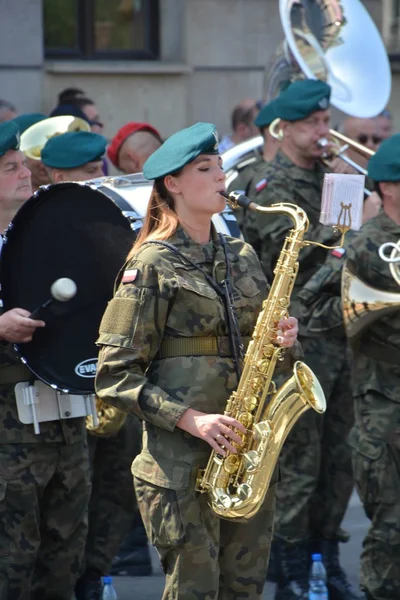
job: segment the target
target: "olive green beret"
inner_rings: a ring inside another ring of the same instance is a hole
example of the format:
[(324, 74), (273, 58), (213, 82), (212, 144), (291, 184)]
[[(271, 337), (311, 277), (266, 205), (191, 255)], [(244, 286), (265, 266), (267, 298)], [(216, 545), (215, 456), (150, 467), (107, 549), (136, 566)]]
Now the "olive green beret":
[(287, 121), (293, 121), (305, 119), (314, 112), (328, 109), (330, 104), (331, 87), (324, 82), (316, 79), (308, 79), (296, 81), (289, 85), (279, 96), (279, 102), (277, 106), (278, 117)]
[(24, 133), (25, 131), (33, 125), (47, 118), (45, 114), (39, 113), (27, 113), (20, 115), (13, 119), (17, 124), (19, 128), (20, 134)]
[(20, 137), (18, 125), (12, 120), (0, 123), (0, 157), (4, 155), (8, 150), (18, 150), (20, 142)]
[(254, 122), (255, 125), (260, 128), (268, 127), (279, 115), (277, 113), (277, 108), (279, 96), (273, 100), (265, 105), (260, 111), (257, 116)]
[(101, 135), (95, 133), (84, 131), (77, 132), (69, 132), (50, 138), (45, 145), (41, 153), (41, 159), (44, 164), (49, 167), (63, 169), (67, 169), (76, 168), (91, 162), (100, 160), (106, 152), (107, 139)]
[(156, 179), (175, 172), (191, 162), (201, 154), (218, 154), (218, 134), (215, 125), (208, 123), (199, 122), (188, 128), (180, 130), (167, 139), (147, 160), (144, 165), (143, 170), (144, 176), (150, 180)]
[(380, 181), (400, 181), (400, 134), (396, 134), (384, 141), (382, 143), (374, 155), (370, 159), (368, 163), (368, 176), (375, 181), (379, 182)]

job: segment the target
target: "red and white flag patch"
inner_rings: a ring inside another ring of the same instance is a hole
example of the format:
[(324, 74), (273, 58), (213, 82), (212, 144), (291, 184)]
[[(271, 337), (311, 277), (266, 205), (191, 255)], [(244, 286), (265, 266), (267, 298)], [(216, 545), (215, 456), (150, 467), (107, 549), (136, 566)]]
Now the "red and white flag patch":
[(335, 248), (337, 249), (333, 249), (331, 252), (332, 255), (338, 258), (342, 258), (345, 254), (346, 252), (345, 248)]
[(261, 191), (267, 187), (267, 183), (268, 183), (266, 178), (264, 178), (258, 182), (255, 186), (255, 189), (257, 193)]
[(132, 283), (136, 278), (138, 273), (138, 269), (132, 269), (130, 270), (126, 270), (123, 275), (122, 279), (122, 283), (126, 284), (127, 283)]

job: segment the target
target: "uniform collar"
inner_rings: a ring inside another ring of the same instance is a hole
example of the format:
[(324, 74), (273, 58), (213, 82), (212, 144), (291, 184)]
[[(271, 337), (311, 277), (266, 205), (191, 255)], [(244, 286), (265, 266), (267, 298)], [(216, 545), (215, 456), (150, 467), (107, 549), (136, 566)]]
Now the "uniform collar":
[(387, 215), (383, 209), (377, 215), (376, 219), (382, 229), (394, 235), (398, 235), (400, 238), (400, 225), (396, 223)]
[(200, 244), (192, 239), (182, 226), (179, 225), (175, 233), (168, 241), (180, 250), (191, 260), (197, 264), (210, 263), (214, 263), (215, 256), (221, 246), (218, 234), (213, 224), (211, 224), (210, 241), (205, 244)]
[(313, 169), (307, 169), (299, 167), (293, 163), (281, 149), (279, 149), (274, 160), (279, 167), (283, 169), (288, 170), (287, 175), (292, 179), (299, 179), (313, 183), (317, 181), (320, 183), (323, 179), (323, 176), (326, 171), (320, 162), (318, 160)]

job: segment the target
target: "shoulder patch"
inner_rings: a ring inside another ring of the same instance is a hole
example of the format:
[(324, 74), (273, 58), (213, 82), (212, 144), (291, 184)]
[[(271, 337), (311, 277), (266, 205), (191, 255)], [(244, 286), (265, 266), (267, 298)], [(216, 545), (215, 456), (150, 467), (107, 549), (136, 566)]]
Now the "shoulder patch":
[(259, 181), (259, 182), (255, 184), (255, 189), (257, 193), (261, 191), (266, 188), (268, 183), (266, 178), (264, 178)]
[(346, 249), (342, 247), (343, 248), (339, 248), (333, 249), (330, 254), (338, 258), (343, 258), (346, 253)]
[(138, 269), (129, 269), (124, 272), (121, 282), (124, 284), (131, 283), (136, 279), (138, 273)]

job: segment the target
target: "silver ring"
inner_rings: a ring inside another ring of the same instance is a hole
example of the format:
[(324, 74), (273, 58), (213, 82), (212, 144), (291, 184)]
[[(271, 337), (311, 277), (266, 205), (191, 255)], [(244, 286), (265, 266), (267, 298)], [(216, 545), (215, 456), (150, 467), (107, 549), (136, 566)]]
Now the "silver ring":
[(222, 438), (225, 437), (221, 434), (218, 434), (216, 437), (216, 440), (220, 439), (218, 438)]

